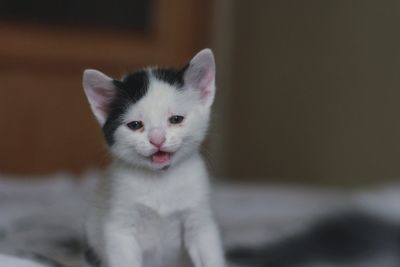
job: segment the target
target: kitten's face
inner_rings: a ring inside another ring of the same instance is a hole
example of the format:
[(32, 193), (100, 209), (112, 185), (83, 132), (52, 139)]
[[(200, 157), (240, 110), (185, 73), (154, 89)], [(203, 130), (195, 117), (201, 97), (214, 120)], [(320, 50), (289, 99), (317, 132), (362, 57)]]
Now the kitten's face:
[(103, 129), (106, 140), (114, 156), (132, 165), (158, 170), (165, 169), (182, 161), (195, 151), (203, 140), (207, 129), (211, 105), (213, 101), (215, 90), (215, 67), (212, 52), (207, 49), (197, 54), (185, 68), (180, 71), (160, 69), (148, 69), (128, 75), (121, 81), (116, 81), (95, 70), (86, 70), (84, 74), (84, 88), (93, 111)]
[(205, 107), (190, 90), (172, 85), (163, 81), (159, 80), (150, 74), (147, 92), (139, 101), (134, 104), (130, 104), (122, 115), (119, 127), (115, 130), (113, 135), (114, 141), (111, 146), (111, 151), (118, 157), (130, 163), (157, 169), (161, 169), (174, 164), (184, 158), (197, 149), (204, 137), (208, 122), (209, 115), (208, 108)]

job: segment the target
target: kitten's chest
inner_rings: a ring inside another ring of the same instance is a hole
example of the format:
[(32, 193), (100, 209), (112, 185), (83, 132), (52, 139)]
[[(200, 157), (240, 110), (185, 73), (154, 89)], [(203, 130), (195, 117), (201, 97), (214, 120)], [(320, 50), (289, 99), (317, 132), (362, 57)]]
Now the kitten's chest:
[(131, 216), (127, 219), (133, 227), (134, 235), (138, 240), (142, 247), (146, 247), (149, 248), (154, 247), (161, 243), (165, 240), (174, 239), (180, 239), (183, 229), (182, 212), (176, 212), (171, 214), (165, 215), (160, 214), (157, 210), (142, 204), (135, 204), (132, 211), (130, 212)]
[(114, 186), (111, 201), (120, 209), (132, 209), (132, 206), (139, 205), (145, 206), (155, 211), (166, 218), (172, 214), (175, 214), (195, 207), (207, 200), (208, 192), (208, 181), (206, 175), (202, 172), (193, 173), (181, 172), (170, 176), (158, 177), (141, 177), (138, 179), (133, 178), (128, 174), (121, 177), (117, 177), (118, 182)]
[(134, 213), (136, 213), (132, 222), (135, 225), (134, 234), (142, 249), (145, 266), (164, 266), (167, 264), (173, 266), (186, 258), (185, 252), (183, 248), (183, 218), (184, 214), (182, 212), (178, 212), (167, 215), (160, 215), (157, 211), (142, 205), (136, 205)]
[(188, 186), (186, 187), (184, 186), (180, 187), (176, 185), (172, 187), (157, 188), (152, 190), (146, 194), (142, 195), (138, 194), (135, 198), (132, 203), (139, 203), (147, 206), (153, 209), (159, 213), (163, 218), (166, 224), (174, 220), (182, 212), (189, 209), (195, 207), (199, 203), (200, 203), (203, 197), (203, 192), (197, 192)]

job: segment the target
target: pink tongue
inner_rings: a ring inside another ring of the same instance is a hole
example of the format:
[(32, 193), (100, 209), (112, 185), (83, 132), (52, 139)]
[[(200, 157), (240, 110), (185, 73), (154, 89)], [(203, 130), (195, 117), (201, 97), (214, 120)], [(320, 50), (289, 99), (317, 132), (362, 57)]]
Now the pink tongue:
[(169, 153), (160, 151), (151, 156), (152, 162), (154, 163), (161, 164), (165, 163), (169, 161), (170, 157)]

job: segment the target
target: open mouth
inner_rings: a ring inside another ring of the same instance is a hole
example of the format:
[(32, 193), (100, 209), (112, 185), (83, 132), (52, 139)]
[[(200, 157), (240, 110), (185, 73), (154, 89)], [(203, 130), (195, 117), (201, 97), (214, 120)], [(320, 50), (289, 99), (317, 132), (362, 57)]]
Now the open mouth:
[(171, 153), (162, 151), (157, 151), (157, 152), (150, 156), (152, 163), (159, 165), (165, 165), (170, 163), (170, 161)]

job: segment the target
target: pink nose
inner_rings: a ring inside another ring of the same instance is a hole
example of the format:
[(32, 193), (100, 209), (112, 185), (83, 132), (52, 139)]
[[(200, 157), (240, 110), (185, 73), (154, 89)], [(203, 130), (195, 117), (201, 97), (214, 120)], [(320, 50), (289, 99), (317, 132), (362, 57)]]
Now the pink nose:
[(165, 133), (163, 130), (156, 128), (151, 130), (150, 129), (149, 136), (149, 142), (152, 144), (157, 147), (161, 147), (162, 145), (166, 140)]

